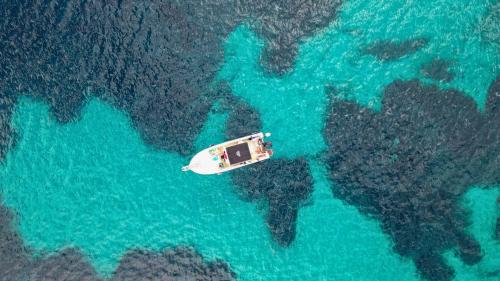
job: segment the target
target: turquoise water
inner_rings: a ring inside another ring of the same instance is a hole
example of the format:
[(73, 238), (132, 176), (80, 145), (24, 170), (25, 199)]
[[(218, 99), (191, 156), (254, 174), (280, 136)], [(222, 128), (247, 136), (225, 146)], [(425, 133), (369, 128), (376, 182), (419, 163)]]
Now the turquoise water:
[[(325, 170), (314, 156), (326, 149), (322, 134), (329, 95), (325, 90), (325, 85), (333, 85), (339, 90), (335, 95), (377, 110), (383, 97), (382, 89), (395, 79), (419, 78), (431, 84), (419, 71), (419, 66), (435, 57), (450, 59), (456, 78), (450, 83), (437, 83), (444, 88), (457, 88), (473, 98), (480, 109), (484, 107), (488, 87), (499, 72), (500, 58), (498, 46), (481, 41), (480, 21), (493, 1), (393, 1), (389, 4), (378, 1), (349, 1), (343, 4), (339, 18), (323, 31), (301, 44), (294, 71), (281, 77), (268, 74), (259, 65), (264, 42), (246, 26), (240, 26), (228, 36), (225, 46), (225, 60), (217, 79), (228, 81), (234, 94), (244, 99), (260, 113), (265, 131), (271, 131), (277, 158), (308, 156), (314, 181), (314, 192), (310, 203), (299, 211), (296, 239), (289, 248), (282, 248), (273, 242), (265, 224), (263, 207), (243, 201), (237, 195), (228, 175), (209, 177), (180, 173), (180, 167), (190, 160), (177, 154), (154, 150), (143, 142), (124, 113), (97, 99), (91, 100), (83, 110), (81, 119), (65, 125), (57, 124), (45, 104), (23, 97), (16, 107), (13, 123), (20, 136), (16, 147), (10, 151), (0, 171), (0, 184), (5, 204), (18, 212), (18, 228), (25, 243), (35, 250), (35, 254), (50, 253), (71, 246), (78, 247), (88, 256), (101, 275), (109, 276), (124, 252), (131, 248), (146, 248), (156, 250), (180, 244), (192, 245), (208, 259), (221, 258), (228, 262), (241, 280), (413, 280), (419, 279), (412, 261), (392, 252), (392, 241), (381, 230), (378, 222), (361, 215), (354, 207), (332, 197)], [(495, 201), (500, 192), (498, 188), (483, 189), (475, 188), (465, 195), (463, 205), (472, 212), (469, 231), (480, 243), (485, 257), (475, 266), (465, 266), (452, 251), (445, 256), (456, 271), (456, 280), (496, 280), (488, 274), (498, 269), (500, 246), (492, 237), (497, 211)], [(429, 37), (429, 43), (419, 51), (392, 62), (380, 62), (372, 56), (360, 55), (360, 50), (374, 40)], [(197, 150), (223, 140), (226, 114), (212, 112), (196, 142)]]

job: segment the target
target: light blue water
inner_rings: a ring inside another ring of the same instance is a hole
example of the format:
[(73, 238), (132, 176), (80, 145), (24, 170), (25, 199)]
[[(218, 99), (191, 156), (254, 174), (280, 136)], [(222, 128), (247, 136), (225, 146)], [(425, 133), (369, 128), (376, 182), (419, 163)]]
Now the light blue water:
[[(242, 280), (418, 280), (413, 262), (392, 252), (392, 241), (381, 231), (378, 222), (361, 215), (356, 209), (332, 197), (324, 168), (314, 160), (309, 160), (315, 183), (311, 204), (299, 210), (296, 241), (287, 249), (273, 243), (264, 221), (265, 212), (260, 207), (241, 200), (236, 194), (228, 176), (204, 177), (180, 172), (180, 167), (190, 160), (173, 153), (156, 151), (145, 145), (131, 125), (125, 114), (97, 100), (92, 100), (84, 109), (80, 120), (66, 125), (57, 124), (44, 104), (23, 97), (16, 108), (13, 125), (21, 135), (15, 149), (10, 151), (0, 171), (0, 186), (6, 205), (16, 210), (19, 215), (17, 226), (26, 244), (40, 253), (56, 251), (69, 246), (79, 247), (88, 256), (101, 274), (110, 275), (122, 254), (130, 248), (141, 247), (156, 249), (182, 244), (193, 245), (206, 257), (225, 259)], [(328, 98), (323, 86), (332, 84), (339, 89), (339, 96), (375, 109), (380, 107), (383, 88), (395, 79), (419, 78), (430, 83), (419, 71), (419, 66), (435, 57), (452, 60), (456, 79), (449, 83), (439, 83), (441, 87), (456, 87), (475, 100), (480, 108), (484, 107), (487, 88), (499, 72), (500, 59), (498, 46), (482, 42), (479, 28), (481, 19), (491, 1), (442, 1), (349, 1), (344, 4), (338, 20), (311, 39), (302, 42), (294, 71), (282, 77), (269, 76), (262, 71), (259, 62), (264, 42), (246, 27), (241, 25), (228, 37), (225, 47), (225, 62), (217, 79), (229, 81), (234, 94), (241, 97), (257, 109), (261, 116), (264, 129), (272, 132), (277, 157), (313, 156), (326, 149), (322, 134)], [(500, 193), (498, 188), (489, 190), (473, 189), (464, 197), (464, 203), (472, 214), (470, 231), (480, 243), (485, 254), (481, 262), (474, 266), (466, 266), (450, 252), (446, 258), (456, 271), (456, 280), (496, 280), (487, 274), (498, 269), (500, 247), (492, 236), (496, 214), (495, 199)], [(429, 44), (417, 52), (394, 62), (379, 62), (373, 56), (360, 55), (360, 50), (373, 40), (430, 37)], [(198, 149), (223, 140), (225, 114), (212, 113), (196, 143)]]

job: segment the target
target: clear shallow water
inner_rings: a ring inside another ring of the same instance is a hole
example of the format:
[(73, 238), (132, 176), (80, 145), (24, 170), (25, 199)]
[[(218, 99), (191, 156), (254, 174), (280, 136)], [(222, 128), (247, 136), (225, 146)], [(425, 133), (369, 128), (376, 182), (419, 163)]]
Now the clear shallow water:
[[(247, 27), (241, 26), (231, 33), (225, 44), (225, 61), (217, 79), (229, 82), (234, 95), (239, 96), (256, 108), (261, 115), (264, 129), (272, 132), (277, 158), (308, 156), (315, 183), (311, 204), (300, 210), (297, 225), (297, 238), (289, 248), (281, 248), (272, 241), (264, 221), (264, 208), (243, 201), (237, 196), (228, 176), (206, 177), (180, 173), (179, 168), (189, 160), (178, 155), (154, 150), (144, 144), (124, 113), (98, 100), (93, 100), (84, 108), (81, 119), (66, 125), (60, 125), (53, 118), (45, 105), (29, 99), (21, 99), (15, 110), (14, 127), (21, 133), (17, 145), (9, 154), (0, 172), (2, 192), (6, 205), (19, 212), (18, 228), (26, 244), (35, 249), (36, 253), (53, 252), (68, 246), (76, 246), (86, 254), (101, 274), (110, 275), (120, 258), (129, 248), (142, 247), (155, 250), (180, 244), (194, 245), (206, 258), (223, 258), (242, 280), (410, 280), (418, 278), (412, 261), (400, 257), (392, 251), (392, 241), (381, 231), (377, 221), (366, 218), (355, 209), (332, 197), (324, 168), (312, 157), (326, 149), (322, 134), (328, 99), (324, 85), (334, 85), (339, 89), (337, 95), (377, 110), (383, 97), (382, 89), (394, 79), (420, 78), (431, 83), (419, 70), (421, 64), (435, 57), (450, 59), (456, 78), (450, 83), (439, 83), (443, 88), (456, 87), (475, 99), (480, 109), (484, 107), (488, 87), (499, 71), (498, 45), (482, 43), (478, 26), (490, 3), (483, 1), (444, 1), (429, 3), (402, 1), (382, 5), (377, 1), (353, 1), (344, 4), (339, 19), (314, 37), (302, 43), (294, 70), (281, 78), (267, 74), (260, 68), (260, 56), (264, 43)], [(496, 215), (495, 201), (499, 193), (498, 188), (487, 190), (472, 189), (464, 198), (464, 203), (472, 213), (470, 231), (480, 243), (485, 254), (483, 260), (475, 266), (466, 266), (450, 252), (446, 259), (457, 272), (456, 280), (495, 280), (496, 276), (487, 276), (497, 269), (499, 246), (492, 236)], [(359, 54), (361, 49), (373, 40), (414, 38), (429, 37), (429, 43), (420, 50), (393, 62), (380, 62), (372, 56)], [(224, 139), (223, 131), (226, 114), (212, 113), (196, 141), (197, 149)]]

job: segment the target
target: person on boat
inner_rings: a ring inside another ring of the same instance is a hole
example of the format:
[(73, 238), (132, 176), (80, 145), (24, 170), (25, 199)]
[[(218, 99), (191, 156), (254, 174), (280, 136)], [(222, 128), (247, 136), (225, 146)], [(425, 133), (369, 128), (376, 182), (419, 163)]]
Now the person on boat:
[(268, 149), (272, 147), (272, 142), (268, 141), (270, 142), (266, 142), (263, 144), (264, 148)]
[(259, 154), (263, 153), (264, 152), (262, 147), (260, 146), (259, 145), (256, 149), (256, 153)]

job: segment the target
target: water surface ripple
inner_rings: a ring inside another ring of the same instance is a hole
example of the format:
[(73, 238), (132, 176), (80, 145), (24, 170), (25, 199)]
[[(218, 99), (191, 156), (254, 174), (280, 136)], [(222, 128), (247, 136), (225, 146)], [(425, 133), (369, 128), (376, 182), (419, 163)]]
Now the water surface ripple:
[[(500, 179), (500, 7), (496, 0), (453, 1), (375, 0), (197, 1), (24, 1), (0, 0), (0, 256), (0, 280), (473, 280), (495, 280), (499, 279)], [(178, 171), (194, 152), (211, 144), (260, 130), (271, 131), (276, 156), (267, 163), (221, 176), (205, 177)]]

